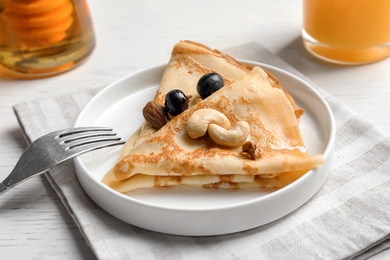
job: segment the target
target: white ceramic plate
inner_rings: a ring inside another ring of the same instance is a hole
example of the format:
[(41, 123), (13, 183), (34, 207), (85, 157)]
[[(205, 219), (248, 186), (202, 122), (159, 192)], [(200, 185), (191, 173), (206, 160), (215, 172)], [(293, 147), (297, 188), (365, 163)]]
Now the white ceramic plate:
[[(300, 121), (301, 131), (306, 145), (310, 154), (324, 153), (325, 165), (309, 172), (293, 183), (279, 190), (272, 192), (268, 192), (253, 190), (219, 190), (183, 187), (179, 188), (155, 188), (132, 191), (127, 194), (121, 194), (103, 185), (100, 181), (103, 176), (115, 163), (121, 148), (116, 147), (95, 151), (76, 158), (75, 163), (77, 175), (82, 186), (88, 195), (102, 208), (114, 216), (128, 223), (150, 230), (171, 234), (200, 236), (226, 234), (254, 228), (269, 223), (286, 215), (298, 208), (313, 196), (322, 185), (328, 174), (332, 162), (335, 133), (335, 125), (332, 113), (326, 102), (319, 93), (304, 81), (291, 74), (277, 68), (264, 64), (247, 62), (261, 66), (274, 74), (295, 99), (298, 105), (306, 110)], [(148, 101), (152, 100), (163, 73), (165, 65), (161, 65), (132, 74), (108, 86), (94, 97), (85, 107), (80, 114), (76, 122), (76, 126), (111, 126), (122, 138), (126, 139), (137, 130), (143, 120), (141, 110)]]

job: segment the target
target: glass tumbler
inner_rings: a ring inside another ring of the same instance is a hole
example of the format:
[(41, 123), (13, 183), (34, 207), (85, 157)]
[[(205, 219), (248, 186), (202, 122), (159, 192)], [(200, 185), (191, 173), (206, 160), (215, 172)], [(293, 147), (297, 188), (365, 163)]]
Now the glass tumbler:
[(73, 68), (83, 62), (92, 51), (95, 45), (95, 38), (92, 21), (88, 5), (86, 0), (0, 0), (0, 74), (10, 77), (23, 79), (49, 77), (64, 72)]
[(331, 62), (343, 64), (362, 64), (377, 61), (390, 55), (390, 0), (303, 0), (303, 26), (302, 37), (305, 48), (316, 57)]

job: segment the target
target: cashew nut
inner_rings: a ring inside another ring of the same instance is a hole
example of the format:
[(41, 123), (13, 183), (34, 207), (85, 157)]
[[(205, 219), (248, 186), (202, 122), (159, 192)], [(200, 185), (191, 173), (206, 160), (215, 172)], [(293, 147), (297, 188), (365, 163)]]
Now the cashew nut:
[(186, 128), (189, 135), (193, 138), (198, 138), (205, 135), (207, 132), (212, 140), (216, 143), (223, 146), (230, 147), (236, 147), (240, 146), (245, 143), (250, 131), (250, 125), (245, 121), (239, 121), (236, 125), (232, 127), (228, 118), (222, 113), (216, 110), (212, 109), (201, 109), (194, 112), (188, 119)]
[(245, 143), (250, 131), (250, 127), (248, 123), (245, 121), (238, 121), (236, 125), (235, 125), (229, 130), (227, 130), (215, 124), (210, 124), (208, 128), (208, 133), (212, 140), (216, 143), (223, 146), (230, 147), (237, 147), (242, 145)]
[(200, 109), (194, 112), (188, 119), (186, 128), (188, 133), (191, 137), (195, 139), (205, 135), (207, 131), (210, 124), (216, 124), (226, 129), (230, 129), (231, 125), (227, 117), (222, 113), (214, 109), (209, 109)]

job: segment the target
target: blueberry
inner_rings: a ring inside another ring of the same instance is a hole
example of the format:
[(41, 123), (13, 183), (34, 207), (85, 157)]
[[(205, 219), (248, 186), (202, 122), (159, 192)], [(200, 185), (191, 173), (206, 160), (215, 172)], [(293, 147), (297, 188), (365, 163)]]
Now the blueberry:
[(199, 80), (197, 86), (197, 91), (201, 98), (206, 98), (224, 86), (224, 82), (222, 78), (219, 74), (215, 73), (210, 73), (202, 76)]
[(167, 112), (173, 116), (176, 116), (185, 110), (188, 109), (188, 101), (186, 96), (181, 90), (175, 89), (168, 92), (165, 97), (165, 105)]

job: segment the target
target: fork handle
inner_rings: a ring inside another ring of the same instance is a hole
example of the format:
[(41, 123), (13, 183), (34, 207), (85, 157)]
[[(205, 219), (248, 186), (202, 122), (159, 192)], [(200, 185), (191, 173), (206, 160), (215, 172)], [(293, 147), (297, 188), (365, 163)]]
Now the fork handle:
[(9, 189), (12, 187), (12, 179), (10, 175), (5, 179), (4, 178), (3, 182), (0, 183), (0, 195), (4, 193)]
[(4, 184), (5, 180), (1, 183), (0, 184), (0, 196), (3, 192), (4, 194), (7, 189), (7, 186)]
[(17, 167), (15, 167), (11, 173), (0, 183), (0, 195), (4, 193), (20, 182), (26, 179), (27, 179), (28, 176), (22, 175), (18, 175), (17, 172)]
[(11, 172), (0, 184), (0, 195), (1, 195), (9, 190), (13, 187), (22, 182), (30, 178), (46, 171), (47, 170), (45, 170), (32, 174), (24, 169), (24, 170), (20, 167), (18, 163), (17, 164)]

